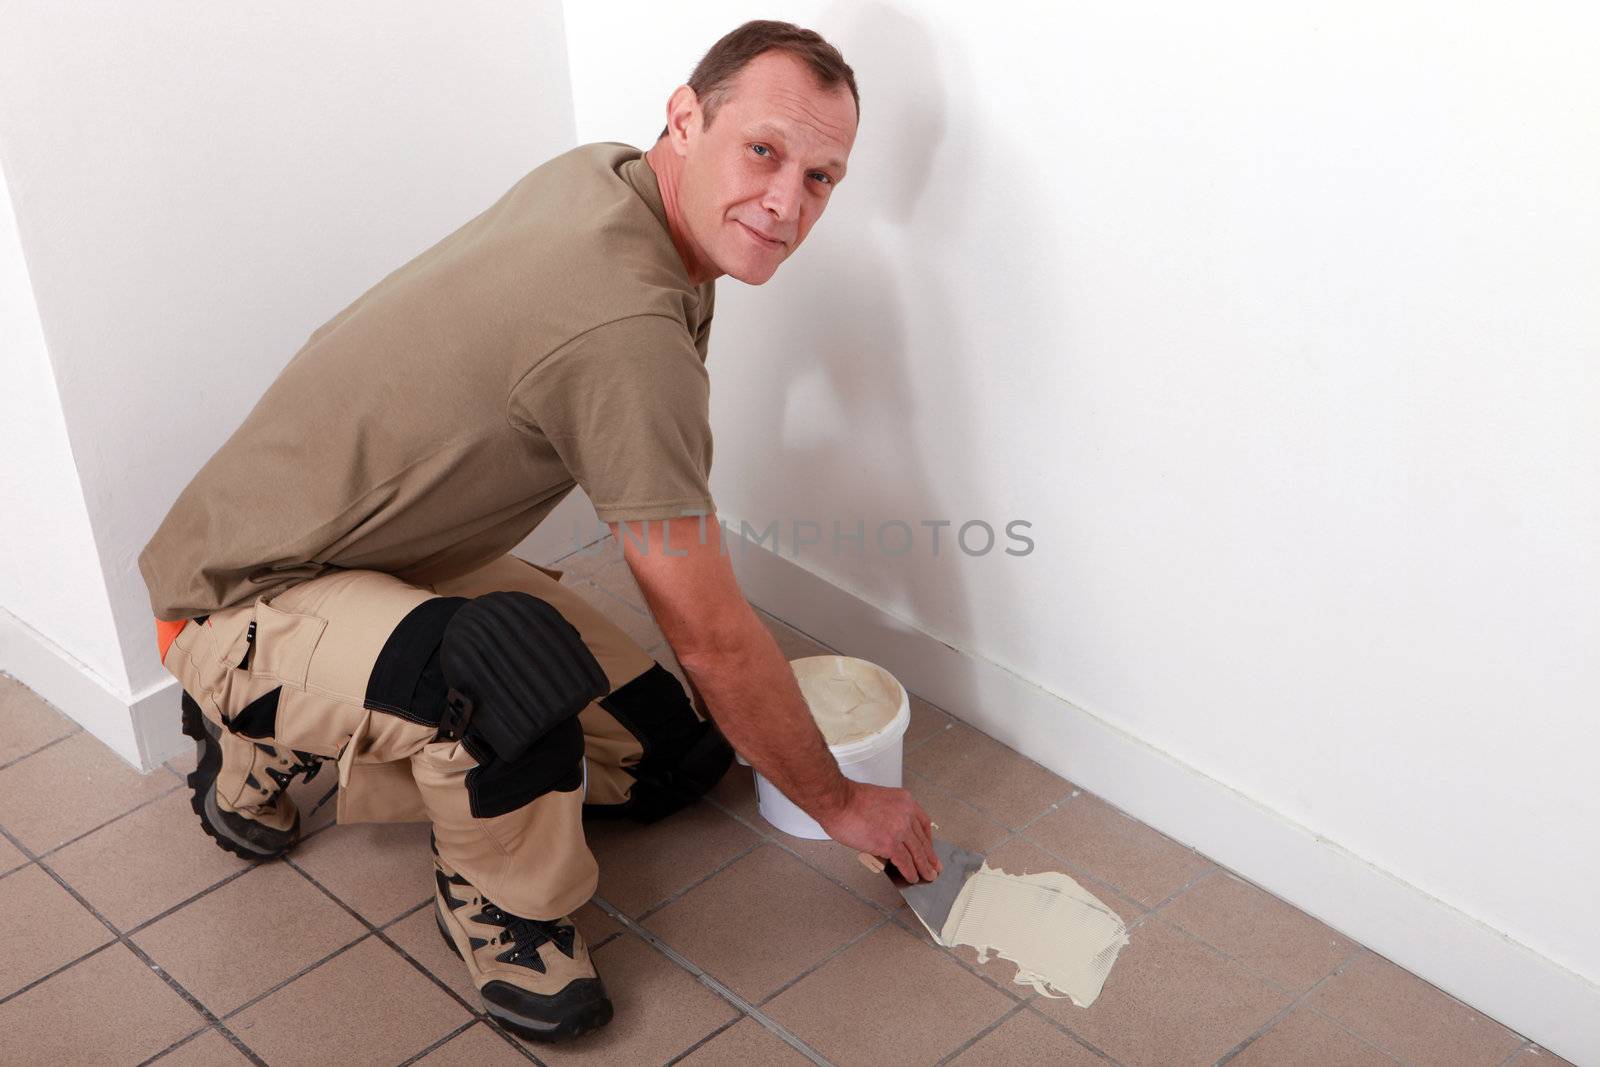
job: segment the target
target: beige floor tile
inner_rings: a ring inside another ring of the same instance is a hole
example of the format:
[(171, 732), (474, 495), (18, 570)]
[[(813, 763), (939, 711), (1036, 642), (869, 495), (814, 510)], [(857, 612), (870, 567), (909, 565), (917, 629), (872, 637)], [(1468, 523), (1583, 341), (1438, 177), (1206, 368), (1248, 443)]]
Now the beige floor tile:
[(431, 904), (384, 929), (384, 933), (404, 951), (452, 990), (475, 1012), (480, 1012), (483, 1008), (481, 999), (467, 972), (465, 964), (445, 943), (438, 929), (435, 908)]
[(205, 1023), (205, 1019), (123, 945), (116, 944), (79, 963), (0, 1006), (0, 1059), (18, 1065), (134, 1064), (154, 1055)]
[(914, 694), (908, 694), (910, 709), (910, 722), (902, 743), (907, 751), (952, 727), (957, 721), (942, 710)]
[(1533, 1046), (1520, 1051), (1505, 1067), (1576, 1067), (1571, 1062), (1537, 1046)]
[[(988, 853), (985, 859), (989, 867), (1017, 875), (1062, 870), (1063, 865), (1057, 860), (1022, 838), (1013, 838)], [(1030, 1000), (1038, 995), (1031, 986), (1015, 984), (1014, 979), (1017, 970), (1016, 963), (995, 954), (985, 963), (978, 962), (978, 953), (969, 945), (944, 950), (954, 954), (969, 967), (1000, 988), (1024, 1000)], [(1130, 900), (1110, 888), (1082, 875), (1070, 875), (1127, 922), (1132, 922), (1147, 910)], [(925, 930), (907, 907), (897, 914), (897, 921), (914, 934), (927, 937)]]
[(529, 1061), (494, 1030), (483, 1022), (474, 1024), (430, 1054), (417, 1061), (418, 1067), (524, 1067)]
[(28, 863), (27, 857), (4, 837), (0, 837), (0, 874), (6, 873)]
[(8, 764), (52, 741), (80, 730), (76, 723), (51, 706), (35, 693), (10, 675), (0, 674), (0, 765)]
[(1395, 1067), (1397, 1060), (1353, 1036), (1344, 1028), (1311, 1010), (1301, 1007), (1277, 1023), (1266, 1033), (1255, 1040), (1229, 1062), (1231, 1067), (1280, 1067), (1285, 1064), (1315, 1064), (1319, 1067)]
[(632, 607), (596, 586), (590, 581), (581, 581), (573, 584), (572, 588), (642, 648), (648, 649), (663, 641), (664, 637), (652, 617), (643, 610)]
[(161, 1067), (248, 1067), (251, 1061), (235, 1047), (215, 1028), (208, 1029), (155, 1061)]
[(133, 935), (132, 940), (213, 1012), (220, 1015), (231, 1011), (338, 948), (362, 936), (364, 927), (283, 862), (268, 862)]
[(891, 922), (850, 947), (771, 1000), (763, 1009), (782, 1025), (841, 1067), (856, 1065), (929, 1064), (950, 1053), (1013, 1006), (1014, 1002), (934, 948)]
[(471, 1018), (470, 1013), (430, 982), (398, 954), (375, 938), (369, 938), (234, 1016), (227, 1024), (247, 1045), (273, 1067), (354, 1063), (395, 1064), (439, 1040)]
[(929, 780), (911, 774), (906, 776), (904, 784), (923, 807), (936, 827), (933, 836), (958, 846), (984, 854), (1010, 836), (1010, 831), (988, 814), (977, 810)]
[(585, 825), (586, 836), (600, 868), (598, 895), (632, 918), (691, 885), (760, 840), (757, 836), (709, 804), (697, 803), (656, 823), (645, 825), (628, 820), (589, 820)]
[(190, 805), (190, 792), (186, 788), (149, 804), (52, 854), (48, 863), (118, 929), (125, 931), (251, 865), (218, 847), (214, 840), (204, 833)]
[(810, 840), (783, 835), (778, 838), (785, 845), (795, 851), (809, 866), (848, 888), (859, 896), (889, 911), (897, 911), (904, 906), (903, 900), (886, 875), (868, 870), (859, 862), (856, 851), (831, 840)]
[(591, 948), (624, 929), (621, 925), (591, 902), (581, 906), (572, 916), (574, 923), (583, 939)]
[(1034, 1012), (1025, 1009), (1020, 1011), (951, 1060), (952, 1067), (1104, 1067), (1104, 1059), (1055, 1027)]
[(89, 733), (79, 732), (0, 771), (0, 816), (6, 829), (35, 853), (43, 853), (137, 806), (177, 787), (171, 776), (163, 772), (140, 774)]
[(1210, 860), (1085, 792), (1069, 799), (1023, 832), (1028, 839), (1074, 866), (1098, 878), (1149, 908), (1154, 906), (1179, 889), (1216, 866)]
[(381, 926), (425, 900), (432, 898), (435, 892), (431, 851), (429, 845), (430, 823), (361, 823), (330, 828), (300, 845), (289, 857), (322, 885), (372, 923)]
[(683, 1067), (802, 1067), (812, 1061), (751, 1018), (747, 1017), (720, 1033), (678, 1062)]
[(1306, 998), (1306, 1005), (1330, 1016), (1373, 1043), (1417, 1067), (1473, 1067), (1480, 1064), (1497, 1067), (1523, 1043), (1520, 1036), (1389, 961), (1370, 952), (1363, 952)]
[(1010, 828), (1021, 827), (1071, 791), (1071, 784), (1029, 759), (965, 724), (957, 723), (941, 731), (905, 756), (906, 768), (933, 781)]
[(563, 584), (584, 580), (610, 564), (624, 560), (620, 546), (616, 540), (608, 535), (598, 541), (575, 550), (550, 566), (561, 572)]
[(631, 569), (625, 560), (619, 559), (608, 563), (594, 571), (588, 579), (601, 589), (641, 611), (648, 612), (649, 610), (642, 592), (638, 586)]
[(0, 879), (0, 969), (0, 998), (112, 940), (115, 936), (38, 865), (27, 867)]
[(1179, 1067), (1212, 1063), (1267, 1023), (1292, 1000), (1182, 931), (1152, 918), (1131, 931), (1131, 943), (1123, 948), (1098, 998), (1090, 1008), (1080, 1008), (1067, 999), (1036, 998), (1030, 1005), (1129, 1067)]
[(736, 1008), (708, 990), (688, 973), (633, 935), (625, 934), (595, 951), (594, 962), (612, 1000), (615, 1014), (611, 1022), (595, 1033), (558, 1045), (528, 1045), (539, 1059), (553, 1067), (599, 1064), (663, 1064), (738, 1015)]
[(733, 814), (745, 820), (763, 832), (771, 828), (759, 813), (757, 792), (752, 768), (742, 765), (735, 760), (730, 765), (722, 778), (708, 796)]
[(644, 920), (645, 926), (745, 999), (757, 1003), (883, 918), (881, 913), (849, 895), (798, 860), (771, 845), (763, 845)]
[(1162, 909), (1162, 916), (1227, 954), (1248, 968), (1298, 995), (1305, 992), (1336, 969), (1357, 947), (1319, 921), (1269, 893), (1221, 869), (1201, 880)]
[(191, 742), (186, 742), (184, 751), (168, 760), (162, 765), (181, 779), (186, 779), (187, 775), (195, 770), (197, 766), (197, 755), (196, 746)]

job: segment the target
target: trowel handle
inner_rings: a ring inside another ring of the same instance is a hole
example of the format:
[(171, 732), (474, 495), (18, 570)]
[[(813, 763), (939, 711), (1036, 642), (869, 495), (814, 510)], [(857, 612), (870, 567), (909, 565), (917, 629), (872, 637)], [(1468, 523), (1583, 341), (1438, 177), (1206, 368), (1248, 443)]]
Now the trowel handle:
[(857, 856), (862, 865), (874, 873), (881, 874), (885, 872), (885, 862), (881, 859), (865, 852), (858, 852)]

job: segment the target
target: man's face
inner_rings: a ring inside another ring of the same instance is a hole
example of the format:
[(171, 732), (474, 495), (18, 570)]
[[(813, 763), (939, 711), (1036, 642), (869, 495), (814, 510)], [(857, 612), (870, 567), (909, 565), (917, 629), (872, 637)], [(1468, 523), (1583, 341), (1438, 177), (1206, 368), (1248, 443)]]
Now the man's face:
[(842, 84), (827, 91), (818, 88), (815, 76), (801, 60), (783, 52), (767, 52), (755, 58), (740, 72), (714, 116), (709, 131), (692, 124), (683, 159), (680, 208), (697, 256), (715, 269), (754, 286), (766, 282), (784, 260), (796, 250), (825, 209), (834, 185), (842, 180), (857, 126), (856, 109), (850, 90)]

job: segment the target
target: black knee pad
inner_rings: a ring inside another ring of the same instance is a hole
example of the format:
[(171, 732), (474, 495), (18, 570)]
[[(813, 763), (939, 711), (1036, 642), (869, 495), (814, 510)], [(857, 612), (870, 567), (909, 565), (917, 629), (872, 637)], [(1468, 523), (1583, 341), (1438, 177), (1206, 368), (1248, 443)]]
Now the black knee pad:
[(585, 743), (579, 719), (573, 716), (551, 728), (515, 760), (502, 760), (490, 755), (467, 773), (465, 783), (471, 814), (478, 818), (491, 818), (514, 811), (548, 792), (573, 790), (582, 786)]
[(581, 754), (582, 736), (575, 718), (584, 707), (607, 692), (610, 682), (575, 628), (548, 602), (523, 592), (500, 591), (473, 598), (453, 614), (445, 628), (439, 650), (439, 667), (450, 691), (440, 737), (458, 736), (478, 762), (519, 766), (548, 733), (570, 722)]
[(626, 803), (591, 807), (594, 814), (629, 816), (641, 822), (653, 822), (679, 810), (714, 788), (731, 763), (734, 751), (712, 721), (699, 719), (681, 683), (660, 664), (656, 664), (598, 702), (638, 739), (644, 752), (637, 764), (626, 768), (635, 778)]

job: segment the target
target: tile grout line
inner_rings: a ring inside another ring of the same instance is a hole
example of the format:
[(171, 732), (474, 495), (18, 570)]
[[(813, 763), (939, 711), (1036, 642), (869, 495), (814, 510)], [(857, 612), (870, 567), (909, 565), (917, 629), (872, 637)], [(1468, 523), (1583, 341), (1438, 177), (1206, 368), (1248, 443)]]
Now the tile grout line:
[(284, 861), (287, 865), (367, 929), (369, 934), (393, 950), (442, 990), (453, 1000), (462, 1006), (475, 1018), (485, 1015), (474, 1008), (463, 998), (384, 933), (387, 928), (411, 916), (430, 903), (431, 899), (410, 907), (396, 917), (389, 920), (381, 927), (373, 923), (340, 898), (302, 867), (285, 856)]
[[(769, 834), (755, 826), (714, 798), (707, 795), (702, 798), (773, 845), (801, 862), (811, 871), (843, 890), (858, 901), (894, 922), (904, 907), (890, 908), (869, 898), (814, 864), (778, 836), (781, 832), (774, 830)], [(935, 947), (944, 953), (961, 967), (1012, 999), (1027, 1004), (1027, 999), (976, 969), (947, 947), (935, 943)], [(920, 936), (920, 929), (909, 931)]]
[(138, 1063), (136, 1067), (146, 1067), (184, 1045), (193, 1041), (205, 1034), (214, 1031), (214, 1027), (209, 1024), (205, 1024), (191, 1033), (186, 1035), (164, 1049)]
[(713, 992), (743, 1013), (756, 1021), (819, 1067), (834, 1067), (831, 1063), (817, 1051), (758, 1008), (741, 997), (664, 942), (652, 932), (634, 921), (601, 897), (595, 896), (590, 900), (626, 928), (645, 941), (667, 958), (692, 975)]
[(114, 944), (121, 944), (193, 1009), (197, 1011), (257, 1067), (268, 1067), (263, 1060), (175, 978), (154, 962), (148, 954), (114, 926), (57, 872), (28, 849), (4, 827), (0, 825), (0, 834), (48, 875), (115, 936), (113, 940), (95, 951), (102, 951)]
[(124, 933), (130, 937), (142, 932), (187, 906), (203, 898), (260, 866), (260, 862), (251, 862), (249, 865), (229, 874), (211, 885), (202, 889), (174, 905), (132, 926)]
[(743, 849), (691, 883), (668, 897), (648, 906), (640, 912), (637, 921), (642, 921), (652, 915), (656, 914), (703, 884), (719, 873), (758, 850), (763, 842), (759, 840)]
[(1035, 999), (1025, 1004), (1025, 1009), (1032, 1012), (1036, 1017), (1082, 1047), (1100, 1056), (1116, 1067), (1123, 1067), (1122, 1062), (1074, 1031), (1064, 1023), (1040, 1010)]
[(36, 854), (36, 859), (43, 860), (61, 851), (91, 835), (120, 821), (124, 818), (156, 803), (177, 792), (182, 788), (181, 783), (155, 796), (147, 799), (93, 827), (55, 845), (43, 852)]
[(935, 1061), (935, 1067), (943, 1067), (1008, 1021), (1025, 1010), (1027, 1006), (1026, 1002), (1019, 1001), (1006, 1010), (996, 1019), (989, 1024), (981, 1028), (950, 1052)]
[(786, 981), (770, 993), (760, 999), (759, 1005), (764, 1006), (774, 1000), (841, 954), (893, 922), (893, 915), (886, 915), (878, 918), (868, 927), (838, 946), (823, 957)]
[(81, 726), (70, 731), (0, 765), (0, 771), (4, 771), (41, 752), (51, 747), (69, 739), (84, 731)]
[(1507, 1067), (1524, 1051), (1530, 1051), (1534, 1043), (1529, 1039), (1524, 1039), (1523, 1043), (1511, 1052), (1497, 1067)]
[(735, 1018), (716, 1028), (679, 1053), (671, 1057), (665, 1062), (664, 1067), (671, 1067), (682, 1062), (719, 1036), (737, 1025), (749, 1017), (741, 1011)]
[[(1301, 1006), (1319, 1015), (1324, 1015), (1306, 1002), (1321, 986), (1340, 974), (1365, 951), (1364, 946), (1358, 946), (1335, 968), (1320, 978), (1301, 994), (1294, 996), (1291, 1002), (1259, 1029), (1231, 1049), (1216, 1061), (1216, 1067), (1220, 1067), (1229, 1062), (1252, 1044), (1259, 1040)], [(1355, 1032), (1338, 1020), (1323, 1016), (1348, 1034), (1375, 1051), (1400, 1063), (1400, 1058), (1370, 1039)], [(1232, 960), (1224, 954), (1224, 958)]]
[(252, 996), (248, 999), (219, 1017), (223, 1021), (233, 1018), (252, 1008), (306, 975), (341, 955), (373, 935), (369, 930), (302, 968), (269, 988)]
[(776, 836), (780, 832), (763, 830), (729, 808), (721, 802), (707, 794), (701, 798), (747, 829), (756, 834), (764, 841), (778, 848), (807, 866), (807, 868), (845, 891), (859, 901), (881, 913), (893, 914), (893, 910), (863, 895), (847, 884), (813, 864), (785, 841)]
[[(481, 1021), (526, 1059), (543, 1067), (543, 1062), (522, 1043), (505, 1031), (487, 1011), (475, 1008), (447, 984), (390, 937), (386, 931), (426, 908), (436, 904), (436, 898), (432, 896), (406, 909), (380, 926), (369, 921), (325, 886), (302, 867), (285, 857), (285, 862), (311, 884), (363, 925), (367, 926), (371, 935), (394, 951), (432, 983), (468, 1011), (472, 1022)], [(367, 935), (339, 951), (346, 951)], [(322, 964), (334, 958), (330, 955)]]
[(396, 1067), (408, 1067), (424, 1057), (437, 1050), (479, 1022), (474, 1016), (453, 1030), (399, 1063)]

